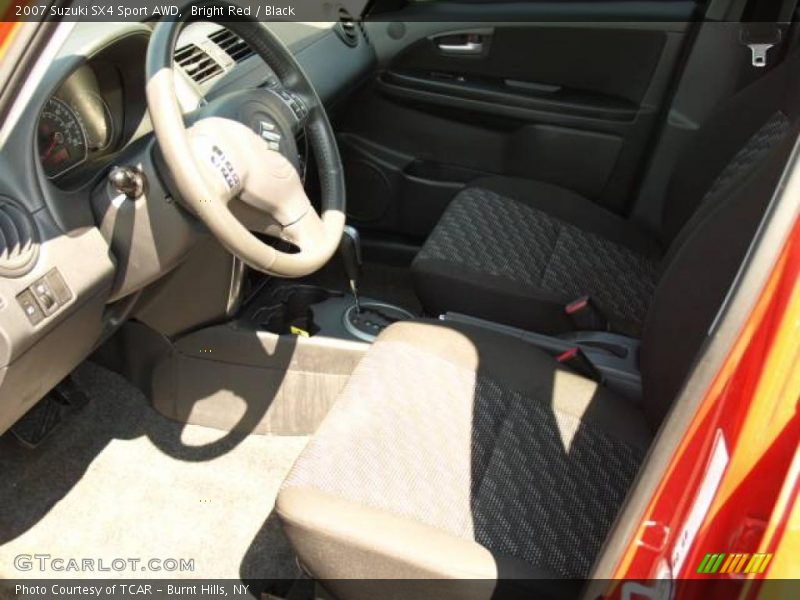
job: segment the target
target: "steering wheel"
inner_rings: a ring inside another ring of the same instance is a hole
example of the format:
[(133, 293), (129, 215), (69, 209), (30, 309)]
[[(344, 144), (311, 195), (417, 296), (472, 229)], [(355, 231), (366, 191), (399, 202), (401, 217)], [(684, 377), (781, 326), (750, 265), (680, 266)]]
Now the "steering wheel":
[[(228, 23), (227, 27), (240, 36), (277, 75), (280, 85), (229, 93), (215, 99), (188, 116), (186, 124), (176, 95), (173, 59), (176, 41), (186, 21), (159, 21), (151, 35), (146, 60), (147, 100), (154, 131), (169, 174), (182, 202), (199, 217), (228, 250), (255, 269), (281, 277), (302, 277), (322, 267), (337, 249), (345, 222), (345, 192), (343, 170), (334, 134), (322, 104), (307, 76), (286, 46), (260, 22), (247, 20)], [(321, 215), (317, 213), (306, 195), (298, 171), (298, 158), (295, 135), (303, 130), (317, 161), (321, 192)], [(291, 243), (297, 252), (279, 251), (250, 232), (258, 231)], [(228, 7), (227, 1), (211, 0), (203, 5)]]

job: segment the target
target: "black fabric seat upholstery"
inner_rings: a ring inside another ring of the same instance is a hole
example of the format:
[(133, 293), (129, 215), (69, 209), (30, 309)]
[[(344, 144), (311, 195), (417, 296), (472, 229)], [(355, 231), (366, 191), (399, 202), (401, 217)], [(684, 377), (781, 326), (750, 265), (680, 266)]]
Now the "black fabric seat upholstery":
[(475, 181), (453, 199), (411, 266), (416, 292), (427, 312), (434, 316), (451, 310), (540, 332), (557, 333), (574, 329), (574, 324), (563, 311), (566, 303), (588, 294), (608, 318), (611, 331), (639, 337), (656, 286), (668, 262), (698, 222), (694, 217), (732, 191), (789, 129), (788, 113), (777, 108), (777, 100), (786, 84), (786, 73), (799, 61), (793, 59), (736, 95), (716, 112), (694, 136), (691, 146), (675, 169), (669, 186), (661, 232), (648, 232), (571, 191), (546, 183), (497, 177)]
[[(586, 577), (650, 442), (652, 432), (640, 408), (556, 363), (551, 357), (529, 344), (487, 330), (422, 322), (396, 324), (378, 339), (352, 376), (342, 396), (285, 481), (278, 509), (285, 521), (320, 530), (348, 527), (350, 542), (370, 548), (374, 559), (355, 558), (346, 546), (329, 555), (340, 557), (333, 563), (307, 565), (321, 578), (334, 577), (346, 562), (350, 576), (374, 578), (421, 577), (443, 574), (467, 578), (496, 577), (513, 573), (534, 577)], [(407, 536), (443, 532), (452, 544), (403, 546), (393, 535), (376, 536), (357, 522), (366, 514), (372, 515), (383, 531), (391, 531), (396, 517), (406, 521)], [(292, 535), (302, 557), (312, 556), (318, 539)], [(346, 525), (347, 506), (356, 521)], [(300, 508), (312, 501), (313, 513)]]
[(475, 183), (455, 197), (413, 263), (415, 287), (422, 303), (431, 314), (456, 311), (543, 332), (560, 332), (573, 326), (564, 313), (564, 304), (583, 295), (590, 295), (611, 319), (614, 330), (635, 335), (639, 333), (659, 275), (659, 264), (663, 253), (660, 245), (630, 223), (602, 209), (579, 195), (553, 185), (516, 179), (488, 178)]

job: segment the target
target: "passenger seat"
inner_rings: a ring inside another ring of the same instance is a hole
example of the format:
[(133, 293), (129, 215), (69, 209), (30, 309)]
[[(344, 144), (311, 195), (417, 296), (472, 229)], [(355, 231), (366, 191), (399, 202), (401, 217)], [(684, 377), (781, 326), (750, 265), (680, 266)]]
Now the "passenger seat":
[(577, 328), (565, 312), (565, 305), (583, 296), (590, 296), (608, 322), (608, 330), (638, 338), (656, 287), (676, 252), (719, 202), (750, 176), (755, 165), (787, 134), (795, 107), (779, 106), (776, 99), (784, 96), (786, 85), (796, 85), (800, 60), (795, 55), (727, 101), (700, 128), (674, 170), (668, 187), (660, 232), (654, 234), (606, 210), (576, 193), (548, 183), (501, 177), (479, 179), (455, 196), (412, 264), (414, 287), (427, 313), (435, 316), (451, 310), (543, 333), (555, 334)]

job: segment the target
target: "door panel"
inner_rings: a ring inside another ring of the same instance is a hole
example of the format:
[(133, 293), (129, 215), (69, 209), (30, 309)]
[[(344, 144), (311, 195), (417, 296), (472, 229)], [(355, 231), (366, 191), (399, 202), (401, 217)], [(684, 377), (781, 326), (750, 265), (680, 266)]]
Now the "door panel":
[[(473, 179), (489, 174), (531, 178), (565, 186), (621, 214), (627, 209), (645, 150), (655, 126), (688, 29), (686, 23), (653, 21), (641, 23), (595, 21), (568, 23), (532, 22), (442, 22), (445, 13), (462, 9), (463, 5), (442, 1), (412, 4), (415, 20), (404, 21), (402, 11), (389, 21), (369, 23), (369, 33), (383, 66), (373, 81), (352, 100), (338, 126), (347, 179), (350, 216), (360, 227), (422, 238), (429, 232), (454, 194)], [(438, 22), (422, 21), (418, 12), (435, 9)], [(523, 2), (514, 7), (539, 7), (543, 3)], [(608, 3), (609, 14), (614, 14), (620, 3)], [(595, 12), (606, 3), (591, 3)], [(490, 3), (494, 12), (504, 5)]]

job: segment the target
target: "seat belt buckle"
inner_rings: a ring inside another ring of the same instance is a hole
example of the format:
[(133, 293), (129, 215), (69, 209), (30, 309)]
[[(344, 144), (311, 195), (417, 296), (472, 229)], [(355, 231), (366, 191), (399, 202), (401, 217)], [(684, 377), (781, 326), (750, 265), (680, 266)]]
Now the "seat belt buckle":
[(608, 321), (601, 311), (594, 303), (589, 296), (583, 296), (567, 304), (564, 309), (565, 314), (570, 317), (578, 330), (589, 331), (608, 330)]
[(782, 40), (782, 30), (776, 26), (772, 25), (765, 29), (761, 28), (760, 32), (752, 28), (745, 28), (740, 31), (740, 42), (751, 50), (751, 63), (754, 68), (765, 68), (768, 63), (768, 51), (775, 46), (779, 45)]
[(568, 367), (577, 373), (601, 384), (603, 377), (601, 373), (580, 347), (576, 346), (563, 352), (556, 357), (557, 362)]

